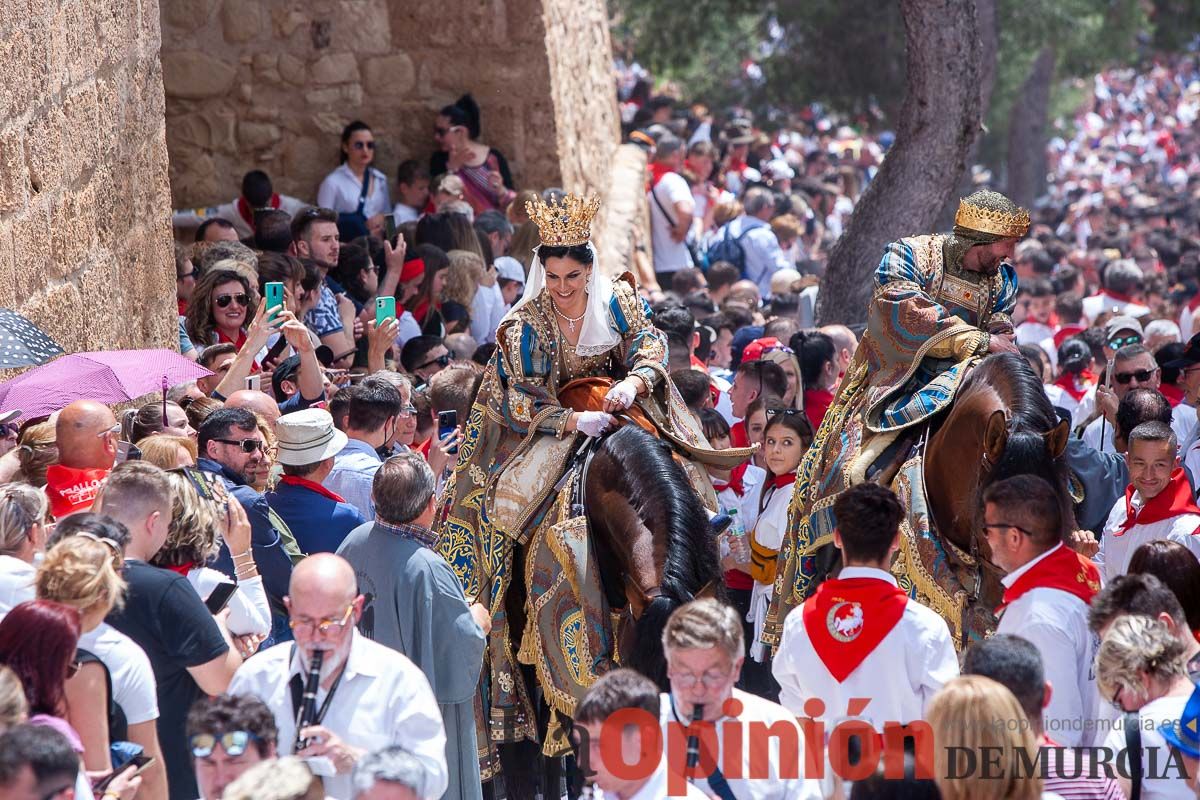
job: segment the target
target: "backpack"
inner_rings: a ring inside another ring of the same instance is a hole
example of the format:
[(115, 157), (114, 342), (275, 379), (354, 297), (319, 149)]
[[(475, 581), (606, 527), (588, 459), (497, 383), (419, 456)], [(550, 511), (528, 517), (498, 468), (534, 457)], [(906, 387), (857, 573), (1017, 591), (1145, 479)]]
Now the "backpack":
[(719, 261), (726, 261), (737, 267), (740, 273), (745, 274), (745, 252), (740, 242), (749, 233), (756, 228), (746, 228), (736, 237), (732, 236), (730, 225), (726, 224), (723, 236), (709, 247), (707, 251), (707, 261), (710, 266)]

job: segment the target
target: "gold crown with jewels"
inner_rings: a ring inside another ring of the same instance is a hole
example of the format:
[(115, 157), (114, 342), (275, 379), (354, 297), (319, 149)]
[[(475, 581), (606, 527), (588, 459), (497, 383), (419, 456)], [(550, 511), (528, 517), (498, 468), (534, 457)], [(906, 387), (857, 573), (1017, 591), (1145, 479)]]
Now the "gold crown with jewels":
[(538, 227), (541, 244), (549, 246), (573, 246), (585, 244), (590, 240), (590, 225), (600, 206), (600, 199), (595, 197), (586, 199), (576, 195), (566, 194), (557, 202), (546, 203), (539, 199), (534, 199), (527, 202), (525, 208), (529, 217)]
[(1030, 216), (1028, 211), (1017, 206), (999, 193), (987, 191), (975, 193), (968, 197), (962, 199), (955, 217), (955, 225), (975, 231), (1007, 238), (1023, 237), (1027, 234), (1030, 224)]

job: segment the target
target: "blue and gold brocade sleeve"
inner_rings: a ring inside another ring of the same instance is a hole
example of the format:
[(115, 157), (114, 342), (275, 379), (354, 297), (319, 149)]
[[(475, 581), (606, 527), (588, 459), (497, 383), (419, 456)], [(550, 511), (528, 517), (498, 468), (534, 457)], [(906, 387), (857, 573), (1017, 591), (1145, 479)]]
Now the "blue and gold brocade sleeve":
[(572, 410), (560, 406), (557, 399), (549, 391), (549, 377), (554, 365), (554, 357), (541, 346), (538, 335), (531, 325), (519, 321), (502, 328), (497, 338), (496, 367), (502, 390), (499, 412), (509, 427), (518, 434), (525, 435), (534, 419), (538, 419), (537, 430), (561, 437), (564, 433)]
[(610, 305), (610, 310), (617, 329), (622, 338), (620, 349), (622, 361), (630, 375), (636, 375), (644, 381), (648, 390), (652, 390), (669, 370), (666, 334), (654, 326), (651, 321), (652, 313), (648, 304), (624, 279), (617, 279), (614, 283), (614, 293)]

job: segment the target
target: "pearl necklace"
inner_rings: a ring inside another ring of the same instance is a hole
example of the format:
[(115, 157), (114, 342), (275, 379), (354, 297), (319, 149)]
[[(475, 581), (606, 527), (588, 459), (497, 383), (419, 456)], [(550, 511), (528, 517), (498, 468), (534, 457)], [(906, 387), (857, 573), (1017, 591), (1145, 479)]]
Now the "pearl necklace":
[(569, 330), (572, 334), (575, 332), (576, 324), (581, 321), (586, 314), (586, 305), (584, 312), (579, 315), (578, 317), (572, 318), (562, 312), (552, 300), (551, 303), (552, 307), (556, 314), (568, 323)]

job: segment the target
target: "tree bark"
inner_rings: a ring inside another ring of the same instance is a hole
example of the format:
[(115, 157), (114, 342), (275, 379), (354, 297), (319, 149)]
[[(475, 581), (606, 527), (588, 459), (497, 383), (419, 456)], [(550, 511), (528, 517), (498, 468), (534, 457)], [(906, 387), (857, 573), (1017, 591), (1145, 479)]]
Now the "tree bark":
[(1046, 45), (1039, 52), (1015, 100), (1011, 114), (1007, 162), (1007, 195), (1018, 205), (1029, 207), (1044, 189), (1046, 177), (1046, 131), (1051, 86), (1055, 70), (1056, 54), (1053, 45)]
[(862, 195), (844, 233), (831, 252), (818, 300), (817, 315), (820, 324), (864, 322), (873, 284), (870, 278), (888, 242), (900, 237), (929, 232), (964, 168), (966, 155), (980, 126), (981, 45), (976, 16), (976, 0), (901, 0), (901, 8), (905, 26), (908, 87), (893, 146), (875, 178)]

